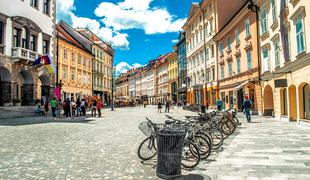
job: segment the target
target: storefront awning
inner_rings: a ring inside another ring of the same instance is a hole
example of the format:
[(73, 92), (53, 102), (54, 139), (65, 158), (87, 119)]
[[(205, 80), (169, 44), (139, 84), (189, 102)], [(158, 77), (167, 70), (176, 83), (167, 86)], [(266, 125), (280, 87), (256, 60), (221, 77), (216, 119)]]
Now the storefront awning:
[(250, 80), (248, 80), (244, 82), (237, 86), (234, 90), (237, 91), (242, 88), (249, 83), (250, 83)]

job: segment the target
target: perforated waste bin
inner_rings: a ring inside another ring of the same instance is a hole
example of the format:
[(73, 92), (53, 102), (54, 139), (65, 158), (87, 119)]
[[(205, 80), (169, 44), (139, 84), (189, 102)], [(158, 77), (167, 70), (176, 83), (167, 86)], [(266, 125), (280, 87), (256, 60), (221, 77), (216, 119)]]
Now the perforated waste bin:
[(184, 141), (187, 130), (184, 126), (176, 126), (172, 125), (172, 126), (165, 125), (165, 127), (156, 128), (157, 144), (157, 165), (156, 172), (157, 176), (164, 179), (168, 179), (174, 177), (180, 176), (181, 174), (181, 161), (183, 146)]

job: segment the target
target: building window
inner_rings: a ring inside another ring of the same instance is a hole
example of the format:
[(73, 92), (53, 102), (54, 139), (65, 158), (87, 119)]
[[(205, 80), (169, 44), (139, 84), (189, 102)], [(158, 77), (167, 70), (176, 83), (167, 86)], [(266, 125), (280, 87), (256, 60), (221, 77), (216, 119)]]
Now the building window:
[(208, 62), (209, 58), (209, 48), (206, 48), (206, 59)]
[(43, 0), (43, 13), (47, 14), (48, 16), (49, 14), (50, 4), (50, 0)]
[(63, 73), (63, 80), (66, 80), (67, 74), (66, 69), (64, 67), (62, 73), (63, 71), (62, 75)]
[(267, 32), (267, 14), (265, 6), (262, 10), (261, 15), (261, 34), (263, 34)]
[(83, 65), (86, 66), (86, 57), (84, 57), (83, 60)]
[(273, 24), (277, 19), (277, 10), (275, 0), (271, 0), (272, 15)]
[(224, 79), (225, 75), (224, 77), (224, 65), (221, 65), (221, 79)]
[(81, 72), (79, 70), (78, 75), (78, 82), (81, 82)]
[(4, 50), (4, 23), (0, 21), (0, 53), (5, 53), (3, 52)]
[(227, 45), (228, 49), (231, 49), (231, 40), (230, 36), (228, 36), (227, 41)]
[(200, 41), (204, 40), (203, 39), (203, 34), (201, 30), (200, 31)]
[(290, 59), (291, 54), (290, 43), (290, 36), (289, 31), (287, 27), (285, 27), (284, 34), (285, 39), (285, 43), (283, 47), (284, 48), (285, 58), (286, 61)]
[(213, 19), (211, 19), (209, 23), (210, 23), (210, 34), (212, 34), (213, 30)]
[(37, 37), (35, 35), (31, 35), (30, 38), (30, 50), (33, 51), (37, 51)]
[(251, 70), (252, 68), (252, 63), (251, 52), (249, 49), (247, 52), (247, 66), (248, 70)]
[(250, 36), (251, 35), (250, 30), (250, 20), (248, 17), (245, 21), (245, 24), (246, 36)]
[(264, 48), (262, 52), (263, 56), (263, 60), (264, 64), (263, 67), (264, 69), (263, 70), (264, 72), (269, 71), (269, 57), (268, 48)]
[(279, 41), (275, 41), (277, 42), (274, 42), (274, 46), (275, 60), (275, 67), (279, 67), (280, 65), (280, 54)]
[(21, 30), (16, 28), (14, 28), (13, 33), (13, 43), (14, 47), (20, 47), (20, 42)]
[(82, 55), (78, 54), (78, 64), (82, 64), (81, 56)]
[(30, 0), (30, 5), (33, 7), (38, 8), (38, 0)]
[(221, 42), (220, 41), (219, 46), (220, 56), (223, 56), (223, 43)]
[(238, 55), (237, 60), (237, 74), (241, 73), (241, 67), (240, 58)]
[(295, 25), (296, 29), (296, 33), (297, 49), (297, 53), (299, 54), (305, 51), (304, 33), (303, 19), (300, 17), (298, 17), (298, 18)]
[(240, 44), (239, 43), (239, 30), (237, 28), (235, 31), (235, 37), (236, 45)]
[(22, 39), (21, 43), (22, 41), (22, 48), (28, 49), (28, 31), (24, 26), (22, 29), (21, 39)]
[(228, 71), (229, 77), (232, 77), (232, 62), (229, 62), (228, 65)]
[(63, 50), (63, 58), (66, 59), (67, 59), (67, 49), (65, 47)]
[(47, 40), (43, 40), (43, 54), (49, 54), (49, 41)]
[(71, 80), (72, 82), (75, 78), (75, 70), (71, 70)]
[(75, 55), (73, 50), (72, 49), (71, 57), (72, 65), (74, 63), (75, 59)]

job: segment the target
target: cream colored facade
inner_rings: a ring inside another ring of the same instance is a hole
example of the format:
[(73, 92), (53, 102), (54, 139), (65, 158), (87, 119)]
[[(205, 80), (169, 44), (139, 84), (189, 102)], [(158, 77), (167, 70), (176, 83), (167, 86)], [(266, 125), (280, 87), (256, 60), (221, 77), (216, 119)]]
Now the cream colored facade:
[[(260, 26), (260, 40), (261, 46), (262, 68), (263, 108), (265, 115), (271, 115), (292, 121), (310, 119), (310, 90), (309, 86), (310, 82), (310, 39), (310, 27), (309, 29), (310, 19), (309, 15), (310, 9), (310, 4), (308, 0), (290, 0), (282, 1), (269, 0), (257, 2), (261, 8), (260, 19), (261, 19)], [(275, 83), (282, 79), (288, 83), (281, 87), (276, 87)]]
[(187, 21), (183, 28), (186, 33), (187, 51), (187, 73), (190, 80), (190, 88), (188, 88), (188, 92), (187, 99), (190, 104), (205, 105), (208, 103), (209, 105), (214, 103), (214, 100), (217, 96), (218, 85), (217, 83), (216, 44), (213, 39), (214, 36), (217, 31), (217, 5), (216, 1), (212, 0), (204, 0), (199, 4), (193, 3), (190, 10)]
[(261, 114), (261, 89), (259, 79), (259, 65), (257, 47), (257, 30), (256, 32), (257, 25), (254, 12), (250, 11), (247, 7), (246, 3), (227, 25), (216, 35), (215, 39), (218, 43), (218, 66), (219, 88), (219, 96), (223, 103), (225, 108), (235, 108), (239, 111), (243, 111), (243, 104), (245, 96), (249, 97), (253, 103), (252, 108), (253, 113)]

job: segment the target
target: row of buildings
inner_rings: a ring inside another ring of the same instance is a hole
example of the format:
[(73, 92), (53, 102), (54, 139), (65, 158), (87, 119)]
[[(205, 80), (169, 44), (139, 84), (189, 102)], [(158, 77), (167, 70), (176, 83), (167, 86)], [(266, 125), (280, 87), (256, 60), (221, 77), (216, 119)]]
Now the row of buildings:
[(87, 29), (74, 29), (64, 22), (60, 20), (56, 25), (56, 0), (1, 0), (0, 5), (0, 106), (12, 105), (14, 101), (20, 100), (23, 105), (33, 105), (35, 101), (43, 96), (53, 97), (56, 83), (56, 74), (49, 74), (47, 70), (44, 66), (37, 68), (31, 68), (31, 63), (41, 56), (46, 55), (50, 56), (53, 62), (57, 67), (58, 79), (62, 86), (62, 99), (67, 97), (76, 99), (76, 97), (98, 95), (102, 96), (105, 102), (110, 102), (112, 89), (112, 71), (114, 51), (110, 45), (99, 38), (93, 33)]
[(310, 32), (305, 25), (310, 23), (309, 13), (310, 5), (306, 0), (238, 0), (228, 5), (226, 0), (202, 0), (200, 3), (192, 3), (187, 19), (179, 36), (179, 40), (174, 47), (174, 51), (162, 60), (160, 58), (150, 62), (147, 66), (132, 70), (120, 77), (121, 81), (117, 83), (117, 92), (122, 94), (123, 99), (137, 99), (151, 103), (158, 100), (167, 100), (187, 102), (191, 104), (213, 106), (218, 98), (222, 100), (225, 108), (234, 108), (242, 112), (244, 96), (249, 96), (253, 103), (252, 113), (285, 118), (291, 120), (299, 120), (310, 119), (310, 39)]

